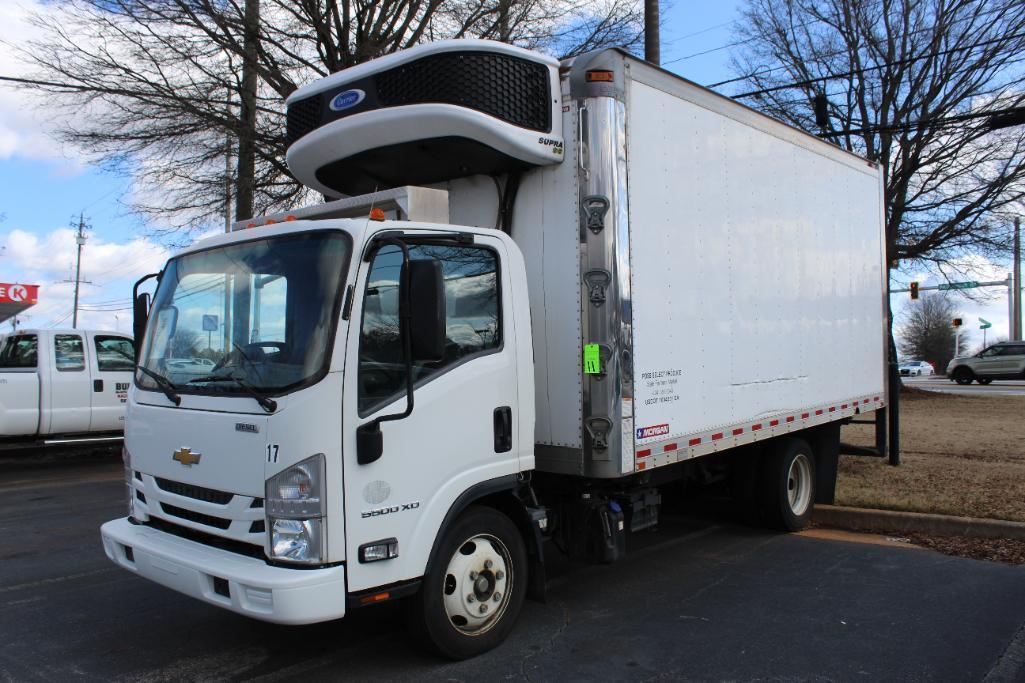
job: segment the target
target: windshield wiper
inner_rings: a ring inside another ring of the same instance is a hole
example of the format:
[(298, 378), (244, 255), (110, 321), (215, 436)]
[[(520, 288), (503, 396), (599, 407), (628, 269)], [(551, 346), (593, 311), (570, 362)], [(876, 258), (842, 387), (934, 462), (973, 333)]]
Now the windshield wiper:
[(165, 396), (177, 406), (181, 404), (181, 399), (180, 395), (176, 393), (177, 386), (164, 376), (139, 364), (138, 369), (153, 380), (157, 386)]
[(275, 411), (277, 407), (277, 403), (246, 380), (238, 375), (232, 374), (227, 375), (210, 375), (191, 379), (186, 383), (235, 381), (242, 388), (264, 408), (266, 412), (270, 413)]

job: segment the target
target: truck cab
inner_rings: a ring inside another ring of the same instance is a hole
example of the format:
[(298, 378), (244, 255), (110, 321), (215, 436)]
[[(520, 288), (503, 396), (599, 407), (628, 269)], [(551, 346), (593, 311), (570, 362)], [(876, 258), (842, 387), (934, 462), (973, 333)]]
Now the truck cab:
[(131, 337), (117, 332), (87, 331), (72, 329), (22, 329), (7, 335), (0, 346), (0, 434), (6, 445), (22, 446), (39, 440), (97, 440), (119, 434), (123, 428), (125, 407), (134, 364), (134, 349)]

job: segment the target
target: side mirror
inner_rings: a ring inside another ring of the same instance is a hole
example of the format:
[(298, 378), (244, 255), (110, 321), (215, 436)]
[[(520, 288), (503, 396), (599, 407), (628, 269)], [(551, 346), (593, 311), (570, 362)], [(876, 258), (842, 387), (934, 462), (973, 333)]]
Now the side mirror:
[(147, 323), (151, 300), (150, 294), (146, 292), (136, 295), (133, 304), (133, 328), (135, 357), (135, 361), (138, 362), (143, 337)]
[(435, 259), (408, 261), (408, 275), (410, 287), (410, 328), (412, 355), (412, 361), (438, 361), (444, 359), (446, 338), (446, 299), (442, 263)]

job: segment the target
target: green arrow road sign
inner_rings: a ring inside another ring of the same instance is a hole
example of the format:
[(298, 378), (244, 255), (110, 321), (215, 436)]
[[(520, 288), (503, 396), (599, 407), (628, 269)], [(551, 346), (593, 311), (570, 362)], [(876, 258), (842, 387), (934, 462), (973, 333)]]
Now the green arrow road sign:
[(980, 317), (979, 320), (981, 324), (980, 325), (979, 329), (983, 330), (988, 329), (992, 327), (992, 323)]
[(964, 282), (952, 283), (938, 285), (937, 289), (941, 291), (956, 290), (969, 289), (978, 287), (979, 285), (978, 281), (968, 281)]

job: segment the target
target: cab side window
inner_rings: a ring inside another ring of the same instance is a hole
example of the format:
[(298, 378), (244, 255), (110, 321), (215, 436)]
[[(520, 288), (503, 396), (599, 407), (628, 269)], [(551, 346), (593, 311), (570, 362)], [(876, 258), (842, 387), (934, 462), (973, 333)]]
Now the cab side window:
[(98, 370), (103, 371), (133, 371), (135, 364), (133, 342), (127, 338), (111, 336), (96, 336), (94, 340)]
[[(475, 357), (492, 352), (501, 347), (500, 298), (497, 257), (492, 250), (480, 247), (425, 244), (409, 246), (410, 260), (436, 259), (442, 263), (447, 307), (445, 355), (440, 361), (414, 364), (414, 381), (418, 383)], [(405, 391), (405, 369), (399, 332), (398, 288), (402, 257), (401, 249), (388, 245), (377, 252), (372, 263), (365, 294), (360, 336), (358, 383), (359, 413), (364, 416), (399, 397)]]
[(77, 335), (59, 334), (54, 336), (55, 363), (57, 371), (81, 371), (85, 369), (83, 341), (81, 337)]
[(37, 335), (17, 335), (8, 337), (0, 350), (0, 367), (7, 368), (37, 368)]

